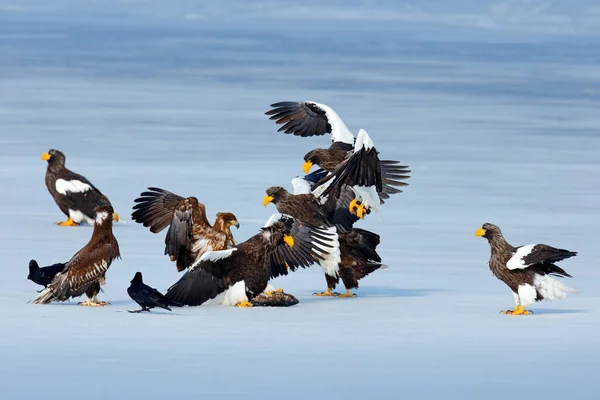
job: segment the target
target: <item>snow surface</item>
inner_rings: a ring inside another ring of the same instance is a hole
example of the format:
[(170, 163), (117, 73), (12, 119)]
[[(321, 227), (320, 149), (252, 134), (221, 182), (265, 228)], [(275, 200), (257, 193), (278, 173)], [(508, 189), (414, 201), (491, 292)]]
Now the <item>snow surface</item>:
[[(451, 11), (447, 2), (333, 2), (310, 1), (287, 8), (272, 2), (201, 2), (31, 0), (0, 3), (0, 244), (0, 398), (5, 399), (104, 399), (245, 398), (446, 399), (598, 399), (600, 356), (600, 281), (597, 228), (600, 222), (600, 124), (599, 13), (595, 2), (485, 1), (464, 1)], [(215, 305), (138, 314), (124, 312), (137, 307), (125, 292), (136, 270), (143, 272), (145, 282), (163, 291), (180, 277), (164, 253), (164, 231), (157, 236), (129, 220), (133, 199), (149, 185), (200, 198), (212, 217), (219, 211), (234, 211), (242, 225), (234, 236), (241, 241), (253, 235), (276, 209), (261, 204), (265, 188), (276, 184), (291, 188), (290, 179), (302, 173), (303, 155), (311, 148), (329, 146), (329, 138), (300, 138), (280, 133), (263, 114), (272, 102), (312, 99), (333, 107), (353, 132), (367, 128), (385, 158), (403, 160), (413, 171), (409, 187), (382, 206), (383, 224), (374, 215), (358, 225), (381, 234), (380, 254), (389, 267), (362, 280), (357, 299), (313, 298), (312, 293), (326, 288), (322, 270), (316, 266), (272, 282), (297, 296), (301, 303), (288, 309), (239, 309)], [(63, 228), (52, 224), (65, 219), (44, 187), (45, 163), (39, 157), (51, 147), (65, 152), (68, 167), (88, 178), (109, 197), (123, 221), (114, 228), (124, 258), (111, 265), (101, 298), (113, 306), (99, 309), (78, 307), (76, 302), (40, 306), (27, 304), (40, 288), (25, 279), (30, 258), (44, 265), (67, 260), (89, 240), (91, 227)], [(509, 289), (489, 273), (489, 245), (473, 232), (485, 222), (498, 224), (511, 244), (545, 243), (580, 252), (560, 265), (575, 277), (564, 283), (580, 292), (560, 302), (534, 304), (534, 316), (512, 317), (497, 313), (514, 305)]]

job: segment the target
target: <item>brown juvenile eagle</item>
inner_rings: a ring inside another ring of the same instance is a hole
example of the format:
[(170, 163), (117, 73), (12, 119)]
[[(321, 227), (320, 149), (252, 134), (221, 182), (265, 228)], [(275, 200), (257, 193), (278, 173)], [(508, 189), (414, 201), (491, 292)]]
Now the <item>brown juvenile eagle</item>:
[(36, 304), (45, 304), (54, 301), (63, 301), (80, 296), (85, 293), (88, 299), (80, 305), (93, 307), (108, 305), (109, 303), (98, 301), (97, 295), (100, 291), (100, 286), (104, 284), (106, 272), (115, 258), (120, 258), (119, 245), (112, 231), (112, 215), (114, 211), (111, 206), (100, 206), (96, 208), (96, 213), (93, 232), (90, 241), (67, 262), (64, 269), (55, 276), (47, 287), (32, 301)]
[[(324, 271), (327, 284), (326, 291), (315, 294), (319, 296), (335, 296), (334, 290), (341, 277), (346, 289), (346, 293), (338, 296), (343, 297), (354, 297), (349, 291), (358, 287), (358, 281), (370, 273), (382, 267), (380, 256), (376, 253), (376, 248), (380, 241), (379, 235), (362, 229), (352, 228), (352, 223), (356, 221), (356, 216), (347, 230), (338, 229), (340, 252), (340, 258), (327, 257), (319, 262)], [(334, 217), (338, 214), (326, 209), (313, 194), (291, 194), (285, 188), (276, 186), (267, 189), (263, 202), (265, 207), (270, 203), (274, 204), (279, 212), (315, 226), (326, 227), (336, 225)], [(341, 210), (348, 214), (347, 204), (341, 206)]]
[[(61, 152), (51, 148), (48, 152), (42, 155), (42, 160), (46, 160), (48, 164), (45, 177), (45, 183), (50, 193), (62, 212), (69, 218), (65, 221), (55, 223), (60, 226), (76, 226), (83, 222), (94, 225), (95, 208), (99, 206), (110, 206), (111, 204), (106, 196), (99, 191), (91, 182), (84, 177), (71, 171), (65, 167), (65, 155)], [(112, 218), (116, 221), (120, 220), (118, 214), (113, 212)]]
[(163, 189), (150, 187), (147, 192), (143, 192), (135, 201), (134, 211), (132, 215), (133, 220), (150, 228), (150, 232), (157, 233), (169, 226), (165, 240), (165, 252), (176, 265), (178, 272), (187, 269), (207, 251), (223, 250), (235, 246), (235, 242), (231, 230), (231, 226), (240, 226), (235, 215), (228, 212), (218, 213), (214, 225), (210, 224), (206, 216), (206, 207), (195, 197), (189, 197), (185, 198)]
[(185, 274), (181, 279), (168, 289), (165, 298), (184, 305), (197, 306), (227, 290), (227, 297), (224, 304), (246, 307), (252, 306), (251, 300), (264, 291), (270, 279), (283, 275), (287, 275), (289, 270), (293, 271), (300, 267), (307, 267), (319, 260), (339, 252), (335, 228), (318, 228), (284, 215), (274, 214), (267, 222), (260, 232), (232, 249), (206, 252)]
[(537, 301), (562, 299), (571, 293), (576, 293), (576, 291), (566, 286), (561, 282), (553, 277), (572, 277), (565, 271), (554, 263), (577, 255), (577, 253), (563, 249), (559, 249), (543, 244), (538, 244), (514, 247), (505, 240), (499, 227), (486, 222), (482, 227), (476, 230), (475, 235), (487, 239), (491, 248), (491, 257), (489, 261), (489, 266), (492, 272), (498, 279), (503, 281), (512, 291), (516, 305), (514, 309), (503, 311), (504, 314), (519, 315), (526, 315), (532, 313), (524, 308)]
[[(304, 137), (331, 133), (332, 144), (328, 149), (318, 148), (307, 153), (304, 157), (304, 173), (308, 172), (314, 164), (327, 171), (333, 173), (349, 157), (357, 152), (356, 141), (360, 140), (361, 133), (356, 139), (335, 111), (326, 105), (310, 101), (303, 102), (283, 102), (272, 104), (272, 109), (264, 113), (278, 124), (284, 125), (277, 131)], [(400, 165), (398, 161), (388, 160), (379, 160), (375, 149), (365, 157), (355, 157), (349, 172), (354, 175), (349, 179), (345, 177), (349, 183), (358, 179), (378, 180), (376, 184), (377, 196), (381, 204), (393, 194), (403, 192), (398, 187), (409, 185), (404, 180), (408, 179), (409, 167)], [(357, 202), (353, 202), (350, 212), (356, 212), (362, 219), (368, 206), (360, 206)], [(367, 165), (360, 165), (363, 161)], [(367, 175), (363, 178), (359, 178), (363, 175)]]

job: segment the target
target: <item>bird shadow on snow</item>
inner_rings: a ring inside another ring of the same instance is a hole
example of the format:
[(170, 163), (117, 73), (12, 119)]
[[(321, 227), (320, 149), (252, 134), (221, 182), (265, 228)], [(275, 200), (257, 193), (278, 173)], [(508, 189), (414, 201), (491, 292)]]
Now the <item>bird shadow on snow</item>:
[[(366, 286), (352, 291), (358, 296), (355, 298), (388, 298), (411, 297), (419, 297), (428, 296), (438, 292), (442, 292), (446, 289), (429, 288), (411, 289), (386, 286)], [(326, 301), (329, 299), (335, 299), (332, 297), (325, 297), (311, 296), (301, 299), (303, 303)]]
[(533, 309), (533, 316), (538, 315), (542, 315), (563, 314), (576, 314), (583, 313), (587, 312), (585, 310), (571, 309)]

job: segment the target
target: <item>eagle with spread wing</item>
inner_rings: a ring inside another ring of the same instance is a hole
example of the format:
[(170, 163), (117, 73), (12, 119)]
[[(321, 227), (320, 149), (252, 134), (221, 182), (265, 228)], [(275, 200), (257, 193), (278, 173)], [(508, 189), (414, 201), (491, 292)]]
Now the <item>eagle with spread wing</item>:
[[(330, 132), (332, 143), (328, 149), (318, 148), (307, 153), (304, 157), (304, 172), (308, 173), (313, 165), (317, 165), (326, 171), (333, 173), (363, 146), (360, 132), (356, 139), (337, 113), (329, 106), (310, 101), (298, 102), (288, 102), (271, 104), (272, 109), (264, 113), (281, 126), (278, 131), (303, 137), (312, 136), (319, 136)], [(357, 197), (376, 205), (381, 204), (393, 194), (403, 192), (399, 187), (409, 185), (404, 181), (410, 177), (408, 167), (401, 165), (399, 161), (387, 160), (379, 160), (377, 150), (369, 151), (368, 157), (355, 157), (351, 165), (345, 168), (346, 173), (343, 179), (352, 187), (361, 186), (354, 182), (368, 180), (371, 185), (375, 185), (376, 192), (365, 197), (357, 192)], [(358, 204), (358, 201), (351, 204), (350, 211), (357, 214), (361, 219), (365, 214), (369, 206)], [(358, 141), (362, 142), (357, 148)], [(378, 200), (375, 204), (375, 196)]]
[(168, 300), (190, 306), (198, 306), (227, 290), (230, 304), (234, 304), (240, 307), (252, 307), (251, 300), (262, 293), (267, 286), (269, 280), (300, 268), (305, 268), (318, 261), (336, 254), (339, 259), (339, 248), (335, 228), (319, 228), (285, 215), (275, 214), (267, 222), (258, 234), (230, 249), (206, 252), (200, 258), (185, 274), (179, 281), (169, 288), (165, 296)]
[(228, 249), (236, 245), (231, 230), (231, 226), (240, 227), (235, 215), (229, 212), (217, 213), (215, 224), (211, 225), (206, 216), (206, 207), (195, 197), (184, 198), (161, 188), (150, 187), (135, 200), (134, 211), (132, 215), (133, 220), (150, 228), (151, 233), (157, 233), (168, 227), (165, 242), (165, 252), (176, 265), (178, 271), (182, 271), (188, 268), (193, 264), (206, 252)]
[(92, 306), (96, 307), (110, 304), (98, 301), (97, 296), (100, 291), (100, 287), (105, 283), (105, 275), (114, 260), (120, 257), (119, 245), (112, 231), (112, 215), (114, 211), (111, 206), (97, 206), (92, 236), (88, 243), (69, 260), (62, 271), (56, 274), (48, 286), (32, 301), (36, 304), (45, 304), (55, 301), (63, 301), (80, 296), (85, 293), (87, 297), (86, 301), (80, 304), (84, 306)]
[[(341, 258), (325, 258), (319, 262), (324, 271), (327, 284), (326, 291), (315, 294), (319, 296), (335, 296), (334, 290), (341, 276), (347, 292), (338, 296), (342, 297), (355, 297), (349, 290), (358, 288), (358, 281), (367, 275), (382, 267), (381, 258), (375, 251), (380, 242), (380, 236), (370, 231), (351, 227), (359, 219), (348, 212), (348, 204), (353, 196), (346, 196), (345, 202), (337, 203), (331, 195), (323, 205), (313, 193), (290, 194), (285, 188), (276, 186), (266, 189), (263, 203), (265, 207), (270, 203), (274, 204), (279, 212), (315, 226), (326, 227), (337, 226), (340, 248)], [(303, 186), (296, 183), (296, 187)]]
[[(45, 177), (45, 182), (49, 192), (62, 212), (69, 218), (65, 221), (55, 223), (60, 226), (76, 226), (82, 223), (94, 224), (95, 208), (99, 206), (110, 206), (111, 204), (106, 196), (99, 191), (91, 182), (84, 177), (66, 168), (65, 163), (66, 157), (60, 150), (51, 149), (42, 155), (42, 160), (46, 160), (48, 164)], [(113, 212), (112, 217), (115, 221), (119, 220), (119, 215)]]
[(546, 300), (556, 300), (565, 298), (569, 294), (578, 292), (568, 287), (554, 277), (572, 277), (566, 271), (554, 264), (578, 254), (568, 250), (555, 248), (544, 244), (538, 244), (514, 247), (505, 240), (499, 227), (486, 222), (482, 227), (476, 230), (475, 236), (487, 238), (491, 248), (491, 256), (489, 262), (489, 266), (493, 274), (507, 285), (512, 290), (515, 302), (515, 309), (503, 311), (502, 314), (519, 315), (526, 315), (532, 313), (526, 307), (537, 301)]

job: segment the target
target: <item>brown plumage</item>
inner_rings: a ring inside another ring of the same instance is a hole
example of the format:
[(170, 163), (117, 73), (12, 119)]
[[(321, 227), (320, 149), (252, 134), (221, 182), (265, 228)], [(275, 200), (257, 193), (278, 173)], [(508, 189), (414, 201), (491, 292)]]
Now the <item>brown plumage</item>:
[[(375, 252), (380, 240), (379, 235), (362, 229), (352, 228), (352, 224), (358, 220), (355, 216), (347, 229), (338, 229), (341, 258), (333, 267), (326, 262), (319, 262), (324, 270), (328, 289), (320, 295), (332, 295), (340, 276), (346, 288), (345, 298), (350, 296), (349, 290), (358, 288), (358, 281), (370, 273), (382, 267), (380, 256)], [(287, 215), (315, 226), (320, 226), (324, 227), (336, 225), (332, 219), (335, 213), (327, 212), (314, 195), (310, 194), (303, 194), (295, 195), (288, 192), (284, 187), (272, 187), (267, 189), (264, 201), (265, 206), (272, 202), (280, 213)], [(339, 208), (353, 217), (347, 210), (347, 203)]]
[(214, 225), (211, 225), (206, 216), (206, 207), (195, 197), (184, 198), (163, 189), (150, 187), (147, 192), (143, 192), (135, 201), (134, 211), (132, 215), (133, 220), (150, 228), (150, 232), (157, 233), (168, 227), (165, 242), (165, 252), (176, 265), (178, 271), (182, 271), (188, 268), (206, 252), (226, 249), (234, 246), (235, 242), (231, 230), (231, 225), (239, 228), (239, 224), (234, 214), (228, 212), (218, 213)]
[(490, 244), (491, 252), (489, 266), (493, 274), (502, 281), (512, 290), (516, 305), (514, 310), (504, 312), (510, 314), (528, 314), (524, 307), (532, 304), (536, 301), (562, 299), (570, 293), (576, 293), (573, 289), (567, 287), (559, 281), (552, 277), (572, 277), (568, 273), (553, 263), (578, 255), (577, 253), (563, 249), (559, 249), (543, 244), (539, 244), (515, 247), (511, 245), (505, 240), (499, 227), (486, 222), (475, 234), (486, 238)]
[(300, 267), (304, 268), (332, 253), (339, 252), (334, 228), (322, 229), (304, 223), (287, 216), (273, 215), (260, 232), (244, 242), (231, 249), (207, 252), (198, 261), (184, 276), (167, 291), (166, 295), (168, 299), (184, 305), (195, 306), (200, 305), (239, 282), (243, 282), (244, 286), (239, 294), (232, 293), (235, 305), (250, 306), (249, 301), (264, 291), (270, 279), (282, 275), (286, 275)]
[(87, 297), (87, 301), (81, 304), (92, 306), (106, 305), (107, 303), (97, 301), (97, 295), (100, 291), (100, 287), (105, 281), (105, 275), (113, 260), (120, 257), (119, 246), (117, 241), (112, 232), (112, 215), (114, 211), (111, 206), (101, 206), (96, 208), (96, 212), (94, 228), (90, 241), (67, 262), (64, 270), (56, 275), (46, 289), (39, 294), (33, 302), (37, 304), (43, 304), (55, 301), (63, 301), (80, 296), (85, 293)]
[[(64, 154), (58, 150), (52, 149), (42, 155), (42, 159), (47, 161), (48, 164), (45, 177), (45, 182), (49, 192), (60, 209), (68, 218), (66, 222), (57, 222), (57, 225), (66, 226), (75, 226), (83, 222), (90, 224), (94, 224), (95, 208), (99, 206), (110, 206), (111, 204), (107, 197), (88, 180), (84, 177), (66, 168), (65, 163), (66, 158)], [(116, 221), (120, 218), (113, 212), (112, 218)]]

